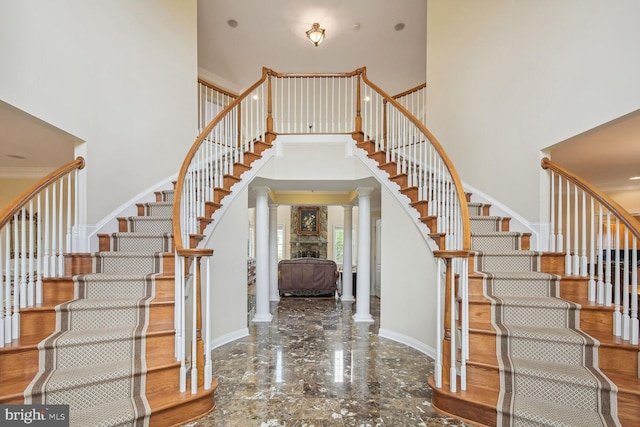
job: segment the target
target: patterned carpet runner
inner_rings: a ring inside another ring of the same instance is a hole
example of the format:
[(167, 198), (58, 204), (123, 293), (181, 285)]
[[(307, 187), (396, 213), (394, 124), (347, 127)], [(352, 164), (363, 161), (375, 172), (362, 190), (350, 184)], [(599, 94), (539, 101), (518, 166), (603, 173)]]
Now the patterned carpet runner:
[(561, 277), (540, 272), (540, 253), (520, 249), (521, 233), (500, 232), (500, 222), (496, 217), (472, 217), (472, 248), (474, 252), (475, 270), (483, 275), (484, 294), (492, 303), (492, 321), (497, 334), (497, 354), (502, 355), (499, 361), (501, 388), (498, 404), (497, 426), (620, 426), (617, 416), (617, 389), (598, 368), (598, 342), (580, 330), (580, 305), (559, 298)]
[(74, 276), (75, 300), (56, 306), (56, 331), (39, 344), (39, 371), (25, 392), (25, 403), (44, 404), (70, 404), (70, 426), (148, 426), (150, 410), (145, 394), (146, 367), (145, 358), (145, 336), (149, 319), (149, 305), (155, 294), (155, 277), (162, 272), (162, 252), (172, 252), (171, 226), (171, 192), (165, 192), (165, 202), (145, 204), (144, 211), (147, 216), (126, 218), (129, 231), (109, 234), (111, 251), (95, 253), (93, 257), (93, 274)]

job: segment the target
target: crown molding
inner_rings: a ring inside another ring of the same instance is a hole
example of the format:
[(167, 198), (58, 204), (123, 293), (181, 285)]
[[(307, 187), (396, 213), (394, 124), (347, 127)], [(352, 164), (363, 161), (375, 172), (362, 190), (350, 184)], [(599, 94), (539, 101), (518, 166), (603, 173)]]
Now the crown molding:
[(0, 179), (38, 179), (43, 177), (55, 170), (57, 168), (51, 167), (6, 167), (0, 167)]
[(203, 68), (199, 66), (198, 71), (198, 77), (208, 82), (226, 90), (235, 93), (240, 94), (242, 92), (236, 83), (222, 77)]

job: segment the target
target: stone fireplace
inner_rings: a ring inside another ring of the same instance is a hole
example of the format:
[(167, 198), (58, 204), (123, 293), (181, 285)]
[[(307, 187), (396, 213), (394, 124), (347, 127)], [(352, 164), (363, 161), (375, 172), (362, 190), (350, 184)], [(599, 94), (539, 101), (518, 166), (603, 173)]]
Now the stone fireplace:
[[(328, 209), (326, 206), (312, 207), (293, 205), (291, 208), (291, 227), (290, 234), (291, 238), (290, 243), (291, 258), (308, 257), (327, 259), (328, 254), (327, 250), (328, 238), (327, 230), (328, 218)], [(300, 212), (306, 209), (315, 209), (318, 208), (317, 229), (317, 233), (300, 232)]]

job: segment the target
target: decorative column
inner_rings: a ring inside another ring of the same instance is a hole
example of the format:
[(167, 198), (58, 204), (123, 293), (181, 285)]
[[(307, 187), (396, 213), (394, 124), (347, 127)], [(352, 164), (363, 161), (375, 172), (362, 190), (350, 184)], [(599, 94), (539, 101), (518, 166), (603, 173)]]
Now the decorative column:
[(352, 242), (353, 228), (352, 223), (353, 205), (344, 205), (343, 245), (343, 263), (342, 286), (342, 302), (352, 303), (354, 301), (353, 292), (353, 282), (352, 267), (353, 263), (352, 250)]
[(278, 265), (277, 242), (277, 205), (273, 204), (269, 204), (269, 281), (269, 298), (271, 302), (278, 302), (280, 299), (278, 289)]
[(269, 310), (270, 306), (269, 301), (269, 227), (268, 192), (271, 190), (267, 187), (256, 187), (254, 190), (256, 194), (256, 311), (252, 322), (271, 322), (272, 316)]
[(357, 275), (357, 287), (356, 312), (353, 318), (355, 322), (367, 322), (371, 323), (374, 321), (370, 313), (370, 290), (371, 252), (370, 243), (371, 239), (370, 220), (370, 196), (373, 189), (369, 187), (363, 187), (356, 189), (359, 195), (358, 252)]

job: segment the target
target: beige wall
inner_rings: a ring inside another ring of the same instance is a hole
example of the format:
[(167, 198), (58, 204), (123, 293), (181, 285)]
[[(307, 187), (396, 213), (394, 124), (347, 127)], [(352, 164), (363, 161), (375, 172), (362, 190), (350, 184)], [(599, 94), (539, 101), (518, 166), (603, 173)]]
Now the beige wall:
[(558, 142), (640, 108), (640, 50), (637, 45), (640, 38), (640, 2), (633, 0), (610, 2), (598, 0), (456, 0), (428, 0), (427, 51), (427, 124), (448, 152), (460, 173), (462, 180), (502, 202), (532, 222), (545, 221), (547, 213), (539, 204), (539, 195), (547, 189), (539, 164), (540, 151)]
[(5, 206), (33, 185), (39, 181), (38, 179), (22, 178), (2, 178), (0, 181), (0, 209)]
[[(88, 192), (87, 212), (88, 222), (93, 225), (115, 208), (154, 184), (176, 173), (185, 154), (195, 138), (197, 112), (196, 97), (197, 61), (197, 0), (174, 1), (170, 0), (115, 0), (92, 2), (73, 0), (50, 2), (27, 0), (16, 2), (3, 2), (0, 18), (0, 56), (5, 66), (0, 67), (0, 99), (85, 141), (78, 154), (85, 155)], [(139, 164), (146, 161), (152, 162), (143, 175), (137, 172)]]

